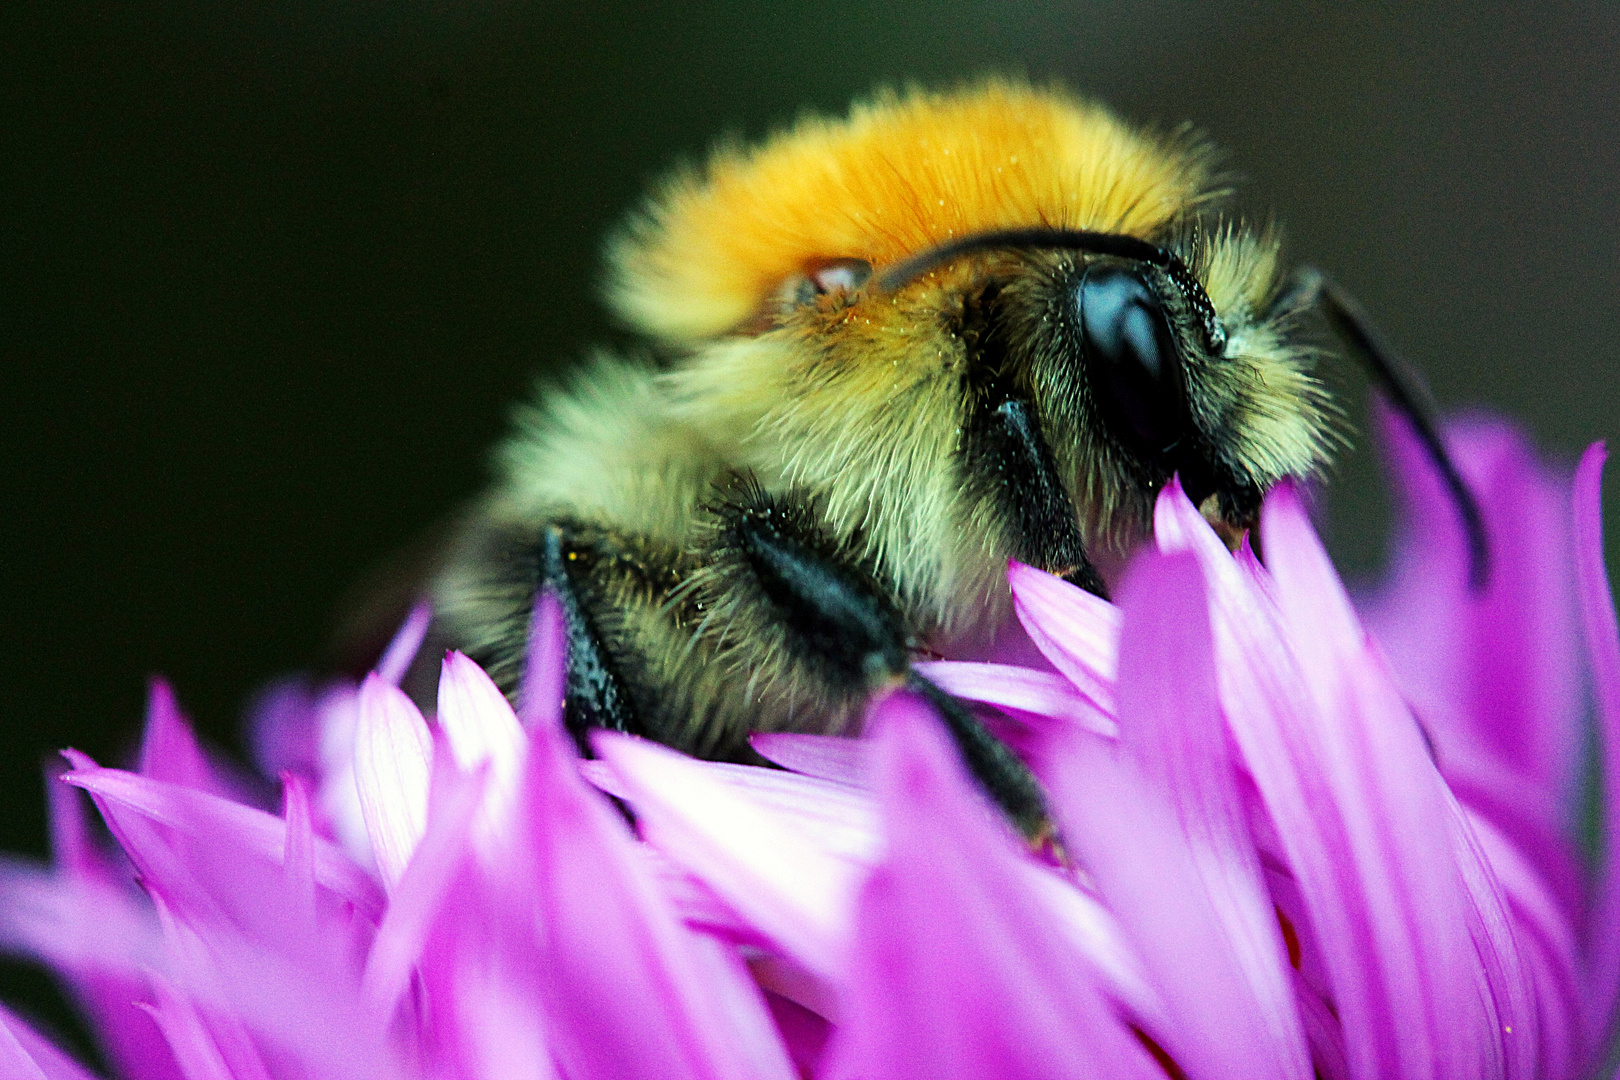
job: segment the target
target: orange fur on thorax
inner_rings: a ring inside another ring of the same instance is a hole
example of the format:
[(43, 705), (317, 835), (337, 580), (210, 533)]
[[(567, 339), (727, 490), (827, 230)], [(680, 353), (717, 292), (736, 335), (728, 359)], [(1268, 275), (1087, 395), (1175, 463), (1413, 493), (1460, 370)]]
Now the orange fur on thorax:
[(652, 335), (685, 340), (722, 334), (747, 320), (779, 284), (822, 258), (858, 257), (880, 267), (962, 235), (1003, 228), (1046, 225), (1148, 235), (1211, 193), (1210, 154), (1186, 136), (1152, 137), (1128, 128), (1102, 108), (1062, 93), (994, 80), (954, 94), (884, 94), (855, 109), (847, 120), (806, 119), (754, 149), (723, 148), (700, 170), (689, 170), (668, 183), (614, 247), (611, 299), (625, 318)]

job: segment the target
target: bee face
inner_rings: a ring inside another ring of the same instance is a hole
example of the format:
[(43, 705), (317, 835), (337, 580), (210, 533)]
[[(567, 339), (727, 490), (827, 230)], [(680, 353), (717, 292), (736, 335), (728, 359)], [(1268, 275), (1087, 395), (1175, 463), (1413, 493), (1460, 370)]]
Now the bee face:
[[(1154, 496), (1174, 475), (1216, 526), (1233, 535), (1252, 525), (1262, 494), (1285, 475), (1306, 476), (1322, 463), (1329, 428), (1329, 404), (1310, 372), (1309, 357), (1287, 334), (1289, 313), (1265, 308), (1275, 286), (1270, 276), (1272, 260), (1251, 261), (1247, 288), (1262, 301), (1216, 304), (1195, 272), (1177, 276), (1152, 265), (1107, 256), (1083, 258), (1047, 256), (1036, 273), (1002, 291), (1004, 337), (1030, 372), (1031, 394), (1086, 520), (1088, 540), (1118, 544), (1145, 529)], [(1216, 244), (1258, 248), (1261, 242), (1247, 235), (1227, 233)], [(1188, 258), (1190, 265), (1209, 265), (1209, 254)]]

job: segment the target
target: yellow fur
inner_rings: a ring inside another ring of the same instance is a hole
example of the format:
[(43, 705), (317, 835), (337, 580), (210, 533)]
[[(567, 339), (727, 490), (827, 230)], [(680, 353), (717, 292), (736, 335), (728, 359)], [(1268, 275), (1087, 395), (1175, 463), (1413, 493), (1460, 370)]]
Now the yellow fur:
[[(826, 312), (808, 331), (829, 344), (825, 350), (793, 348), (804, 339), (792, 332), (726, 339), (709, 346), (667, 376), (679, 417), (729, 434), (736, 464), (757, 474), (770, 489), (793, 484), (820, 495), (834, 533), (864, 535), (866, 552), (930, 633), (954, 637), (964, 624), (992, 620), (1003, 614), (1005, 556), (993, 523), (963, 521), (955, 508), (961, 499), (953, 461), (959, 433), (950, 418), (966, 356), (937, 318), (943, 299), (973, 273), (964, 267), (923, 288)], [(860, 363), (824, 364), (827, 356), (861, 357)]]
[(499, 521), (535, 521), (563, 508), (572, 514), (615, 523), (627, 531), (681, 545), (687, 542), (693, 508), (725, 469), (729, 447), (710, 438), (701, 424), (690, 424), (675, 415), (650, 366), (599, 354), (564, 387), (519, 412), (517, 435), (502, 448), (500, 465), (506, 479), (488, 513)]
[(847, 121), (809, 117), (755, 149), (723, 148), (701, 169), (678, 174), (613, 246), (610, 297), (625, 319), (649, 334), (682, 340), (722, 334), (748, 318), (780, 283), (816, 258), (858, 256), (880, 267), (958, 236), (1000, 228), (1035, 225), (1104, 230), (1146, 236), (1211, 196), (1211, 155), (1185, 136), (1151, 137), (1125, 126), (1100, 106), (1014, 82), (994, 81), (954, 93), (883, 93), (855, 107)]

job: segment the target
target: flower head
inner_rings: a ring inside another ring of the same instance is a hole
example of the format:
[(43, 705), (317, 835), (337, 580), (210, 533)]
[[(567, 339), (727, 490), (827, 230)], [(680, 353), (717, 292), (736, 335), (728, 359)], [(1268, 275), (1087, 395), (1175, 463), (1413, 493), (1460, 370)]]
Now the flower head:
[[(1264, 566), (1248, 546), (1232, 557), (1174, 483), (1158, 499), (1154, 550), (1137, 558), (1112, 605), (1028, 566), (1008, 570), (1019, 622), (1043, 660), (1036, 666), (942, 660), (918, 666), (942, 687), (974, 703), (1045, 783), (1067, 855), (1058, 866), (1034, 857), (973, 785), (930, 707), (902, 691), (875, 703), (862, 739), (761, 734), (754, 746), (781, 769), (702, 762), (627, 736), (601, 732), (582, 761), (560, 717), (562, 638), (551, 599), (538, 603), (521, 718), (472, 660), (448, 656), (430, 718), (395, 685), (425, 621), (415, 618), (384, 665), (361, 685), (277, 699), (281, 807), (263, 808), (201, 753), (166, 690), (154, 691), (140, 767), (110, 770), (74, 753), (54, 800), (56, 866), (0, 865), (0, 942), (49, 961), (78, 993), (120, 1077), (251, 1080), (274, 1077), (593, 1078), (986, 1077), (1577, 1078), (1602, 1061), (1620, 988), (1620, 878), (1614, 857), (1588, 868), (1576, 839), (1585, 674), (1595, 693), (1605, 776), (1620, 775), (1620, 641), (1601, 559), (1598, 447), (1583, 457), (1572, 486), (1545, 471), (1506, 428), (1480, 421), (1453, 431), (1454, 448), (1483, 502), (1499, 555), (1484, 593), (1469, 589), (1466, 542), (1423, 457), (1388, 424), (1407, 511), (1391, 581), (1357, 606), (1332, 570), (1294, 487), (1273, 491), (1261, 521)], [(11, 1014), (0, 1012), (0, 1076), (88, 1076)], [(73, 789), (89, 793), (119, 848), (110, 853), (92, 840)], [(1620, 837), (1620, 791), (1601, 796), (1605, 837)]]

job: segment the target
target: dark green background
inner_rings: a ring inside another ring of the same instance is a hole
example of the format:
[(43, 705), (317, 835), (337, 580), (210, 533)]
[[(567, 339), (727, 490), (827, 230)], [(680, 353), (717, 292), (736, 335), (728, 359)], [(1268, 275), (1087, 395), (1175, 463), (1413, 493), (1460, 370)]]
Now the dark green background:
[[(1230, 150), (1249, 208), (1278, 213), (1297, 256), (1319, 262), (1355, 290), (1448, 406), (1482, 403), (1523, 418), (1547, 446), (1564, 455), (1616, 431), (1620, 42), (1612, 7), (1420, 5), (1389, 12), (1236, 4), (685, 4), (660, 18), (641, 6), (515, 4), (483, 0), (11, 3), (0, 17), (0, 464), (4, 638), (0, 642), (0, 850), (42, 851), (41, 760), (64, 744), (113, 760), (135, 733), (147, 673), (167, 672), (204, 733), (235, 746), (239, 706), (251, 687), (316, 655), (338, 598), (368, 567), (440, 519), (482, 485), (486, 450), (538, 369), (567, 362), (611, 330), (595, 299), (600, 238), (660, 170), (729, 131), (755, 135), (809, 107), (832, 110), (881, 81), (946, 82), (995, 70), (1059, 76), (1139, 119), (1196, 122)], [(1362, 453), (1341, 469), (1331, 542), (1353, 572), (1376, 566), (1384, 510), (1374, 464)], [(4, 968), (0, 997), (37, 996), (38, 983)]]

